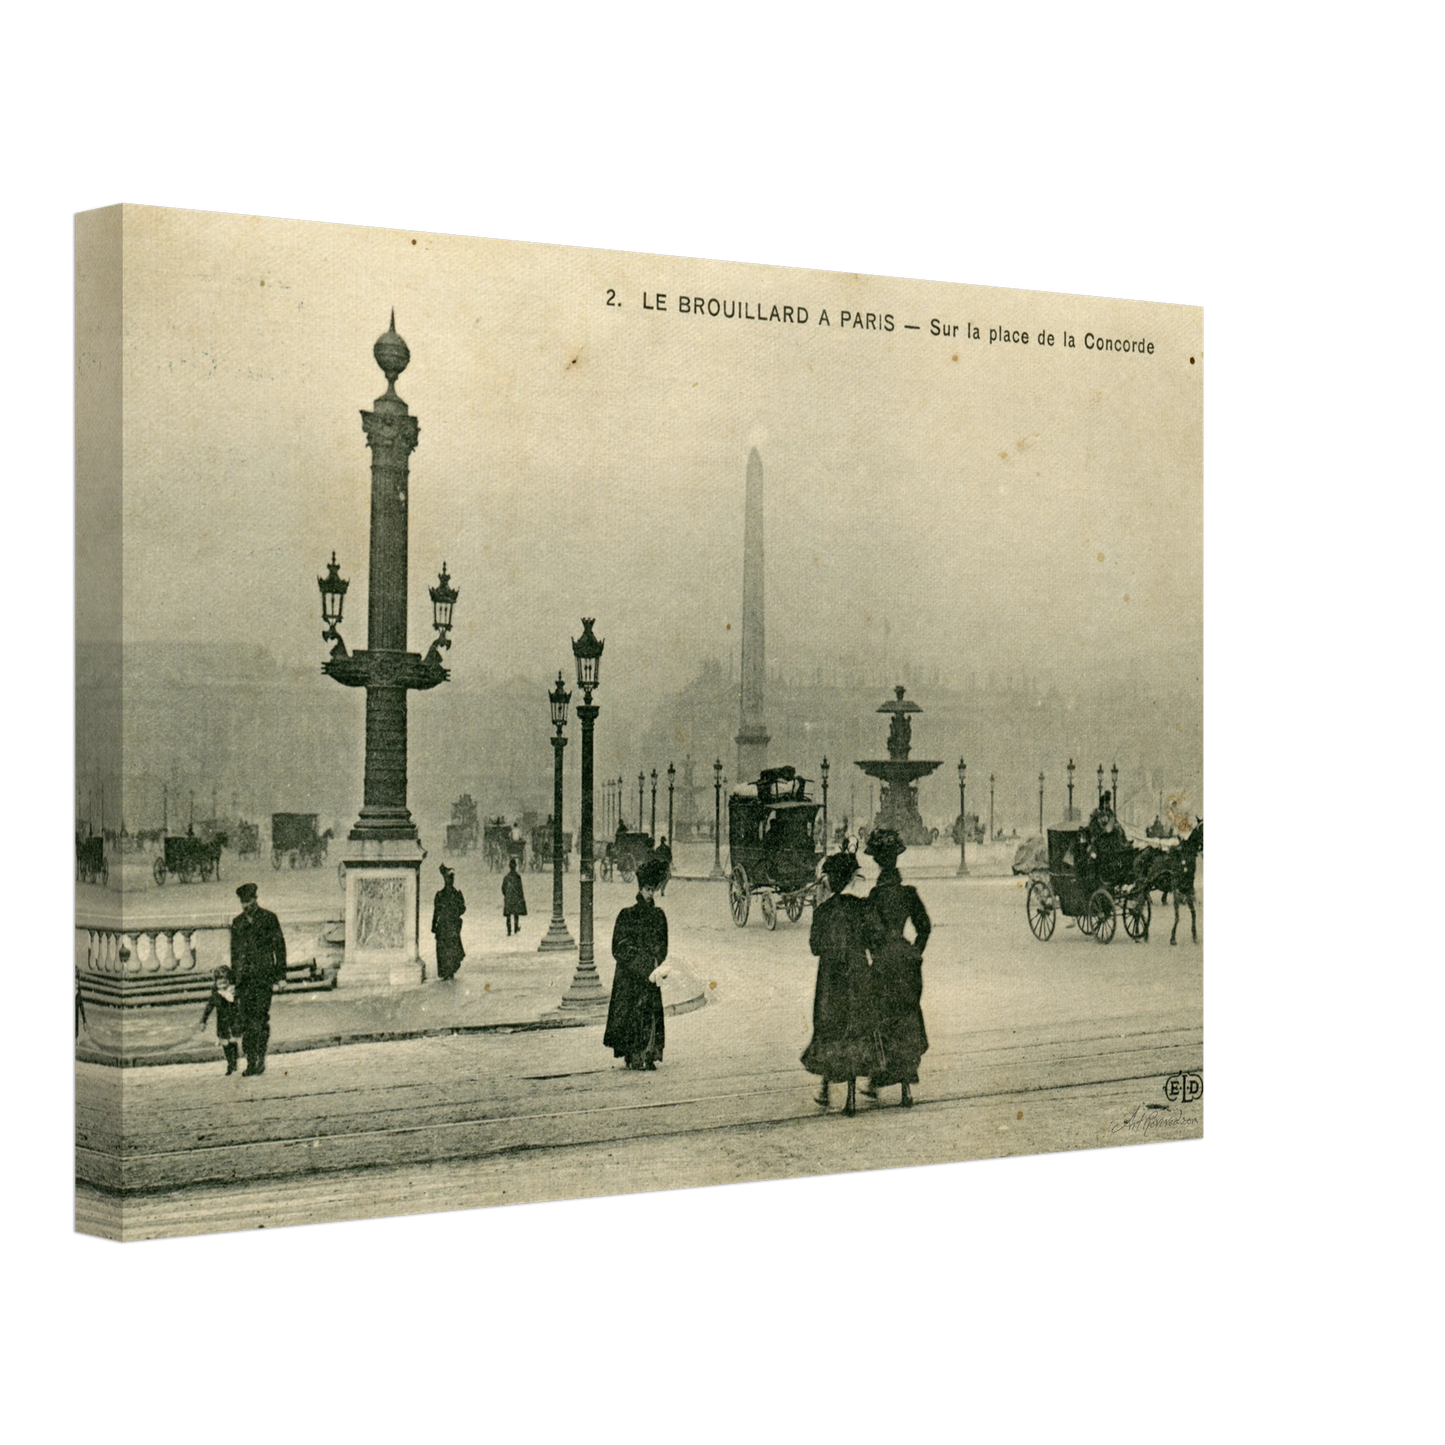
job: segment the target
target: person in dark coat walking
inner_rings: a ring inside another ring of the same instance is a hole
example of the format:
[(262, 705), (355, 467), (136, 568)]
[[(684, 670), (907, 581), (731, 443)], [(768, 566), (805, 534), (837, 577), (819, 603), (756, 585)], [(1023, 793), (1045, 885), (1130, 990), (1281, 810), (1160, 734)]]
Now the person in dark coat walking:
[(659, 896), (665, 896), (666, 887), (671, 875), (673, 856), (668, 840), (664, 835), (660, 840), (652, 855), (664, 865), (664, 872), (657, 891)]
[[(866, 852), (878, 862), (881, 871), (868, 899), (882, 930), (882, 940), (873, 957), (883, 1062), (880, 1070), (872, 1075), (866, 1093), (875, 1097), (878, 1089), (896, 1083), (901, 1085), (901, 1105), (912, 1106), (911, 1085), (918, 1082), (918, 1064), (929, 1046), (921, 1007), (923, 954), (932, 928), (929, 916), (915, 888), (903, 884), (896, 863), (906, 846), (895, 830), (884, 828), (871, 831)], [(905, 933), (905, 926), (911, 921), (915, 935), (911, 943)]]
[(659, 980), (667, 976), (668, 930), (666, 915), (652, 900), (665, 874), (665, 866), (654, 857), (643, 863), (637, 872), (637, 902), (617, 915), (611, 948), (616, 963), (603, 1042), (618, 1057), (625, 1058), (628, 1069), (653, 1070), (663, 1055), (666, 1025)]
[(882, 945), (882, 928), (868, 902), (844, 891), (859, 869), (855, 855), (847, 850), (830, 855), (823, 864), (831, 895), (815, 907), (810, 934), (810, 949), (819, 960), (813, 1007), (813, 1035), (800, 1060), (806, 1069), (823, 1080), (816, 1102), (827, 1109), (830, 1082), (847, 1082), (846, 1115), (855, 1114), (857, 1076), (870, 1076), (882, 1070), (873, 972), (868, 954)]
[(465, 955), (462, 939), (462, 917), (466, 910), (464, 895), (454, 886), (454, 871), (442, 864), (440, 868), (444, 886), (435, 894), (431, 929), (435, 937), (437, 975), (440, 980), (448, 980), (455, 977)]
[(213, 1011), (217, 1018), (217, 1037), (222, 1046), (227, 1066), (225, 1071), (228, 1076), (235, 1073), (238, 1065), (241, 1028), (234, 976), (231, 968), (223, 966), (215, 971), (212, 990), (200, 1020), (203, 1027)]
[(512, 855), (509, 859), (509, 869), (502, 881), (503, 908), (507, 934), (520, 933), (520, 918), (528, 913), (524, 894), (523, 881), (517, 869), (517, 858)]
[(237, 888), (236, 893), (242, 904), (242, 912), (231, 923), (231, 966), (235, 983), (242, 1044), (248, 1062), (242, 1077), (263, 1074), (269, 1038), (269, 1021), (273, 987), (284, 981), (286, 974), (286, 950), (283, 932), (275, 914), (260, 907), (257, 901), (257, 884), (246, 883)]

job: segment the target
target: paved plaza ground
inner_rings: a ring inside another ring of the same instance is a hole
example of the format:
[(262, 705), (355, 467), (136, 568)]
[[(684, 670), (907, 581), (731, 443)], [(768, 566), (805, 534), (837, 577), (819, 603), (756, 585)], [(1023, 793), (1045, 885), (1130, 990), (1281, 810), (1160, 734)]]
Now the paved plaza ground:
[[(851, 1120), (813, 1104), (816, 1082), (797, 1062), (809, 1035), (815, 962), (808, 950), (808, 917), (767, 932), (756, 911), (746, 930), (734, 928), (721, 884), (675, 879), (665, 897), (674, 954), (708, 1004), (667, 1018), (667, 1056), (656, 1074), (629, 1073), (601, 1047), (601, 1022), (580, 1028), (469, 1032), (280, 1053), (262, 1078), (224, 1077), (220, 1060), (139, 1069), (77, 1063), (77, 1211), (82, 1227), (130, 1238), (687, 1186), (1200, 1136), (1203, 1103), (1170, 1100), (1163, 1087), (1171, 1073), (1202, 1070), (1202, 949), (1189, 942), (1187, 912), (1178, 948), (1167, 944), (1172, 911), (1158, 912), (1149, 941), (1096, 944), (1063, 921), (1047, 945), (1029, 934), (1020, 882), (1005, 872), (1012, 848), (976, 859), (972, 877), (956, 879), (957, 853), (937, 847), (906, 852), (901, 869), (919, 887), (936, 925), (925, 959), (924, 1008), (931, 1042), (912, 1111), (898, 1108), (896, 1088)], [(549, 879), (530, 876), (528, 932), (509, 948), (502, 932), (498, 881), (469, 860), (457, 879), (469, 898), (465, 999), (498, 997), (496, 1024), (549, 1009), (569, 980), (573, 957), (534, 954), (550, 909)], [(634, 894), (620, 881), (598, 886), (598, 968), (609, 982), (611, 921)], [(271, 907), (311, 907), (303, 882), (259, 878)], [(277, 1001), (277, 1033), (295, 1027), (310, 999)], [(418, 989), (433, 1017), (445, 1022), (444, 983)], [(705, 874), (711, 850), (699, 850), (702, 866), (680, 857), (683, 871)], [(568, 922), (575, 930), (575, 875), (568, 886)], [(124, 1110), (125, 1151), (112, 1131)]]

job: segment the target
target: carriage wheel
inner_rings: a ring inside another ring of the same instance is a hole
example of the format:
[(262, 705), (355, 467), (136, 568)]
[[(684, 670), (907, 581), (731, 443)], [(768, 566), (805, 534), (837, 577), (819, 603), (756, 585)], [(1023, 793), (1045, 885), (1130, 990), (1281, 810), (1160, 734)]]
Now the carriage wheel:
[(785, 910), (789, 923), (797, 923), (801, 917), (805, 906), (805, 894), (798, 893), (789, 895), (785, 900)]
[(1026, 897), (1026, 911), (1030, 928), (1036, 938), (1040, 941), (1048, 941), (1052, 936), (1057, 920), (1057, 909), (1054, 897), (1048, 886), (1037, 879), (1030, 884)]
[(760, 901), (762, 917), (765, 925), (770, 931), (775, 930), (777, 922), (777, 909), (774, 894), (769, 890), (764, 890), (760, 896)]
[(1098, 943), (1107, 945), (1112, 939), (1116, 930), (1117, 922), (1114, 901), (1106, 889), (1098, 889), (1091, 897), (1087, 911), (1091, 925), (1090, 932)]
[(1148, 893), (1133, 893), (1125, 900), (1123, 906), (1123, 921), (1126, 934), (1135, 941), (1143, 941), (1147, 940), (1152, 913), (1151, 901)]
[(613, 872), (613, 866), (610, 859), (605, 857), (600, 861), (599, 870), (602, 881), (607, 882), (611, 880)]
[(624, 882), (631, 882), (633, 877), (633, 868), (630, 860), (623, 860), (618, 865), (621, 877)]
[(734, 867), (729, 884), (729, 896), (731, 915), (736, 927), (744, 928), (748, 921), (750, 902), (750, 892), (746, 873), (741, 864)]
[(157, 857), (154, 862), (152, 871), (155, 882), (158, 886), (164, 885), (167, 875), (167, 870), (163, 857)]
[(282, 854), (280, 850), (273, 846), (272, 853), (272, 861), (273, 869), (280, 871), (282, 860)]

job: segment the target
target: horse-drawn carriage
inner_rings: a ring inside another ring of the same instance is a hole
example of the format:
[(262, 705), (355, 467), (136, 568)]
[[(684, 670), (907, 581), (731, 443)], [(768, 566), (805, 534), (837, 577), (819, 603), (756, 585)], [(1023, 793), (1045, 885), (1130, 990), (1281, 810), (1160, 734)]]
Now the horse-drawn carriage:
[(76, 837), (76, 878), (77, 882), (108, 884), (108, 864), (105, 854), (104, 837), (100, 834)]
[(155, 883), (161, 887), (171, 875), (186, 884), (196, 881), (206, 882), (220, 878), (220, 859), (226, 840), (224, 835), (199, 836), (189, 833), (182, 835), (171, 835), (164, 838), (162, 854), (155, 859), (152, 870)]
[(807, 781), (790, 766), (764, 770), (756, 783), (735, 788), (729, 798), (729, 836), (730, 858), (729, 904), (733, 923), (740, 928), (747, 926), (752, 895), (758, 896), (765, 927), (775, 929), (779, 902), (790, 922), (797, 922), (806, 906), (818, 902), (818, 870), (822, 855), (815, 846), (814, 820), (820, 805), (807, 795)]
[(520, 871), (525, 859), (526, 841), (520, 837), (513, 837), (512, 825), (500, 816), (486, 822), (482, 831), (482, 842), (485, 865), (489, 871), (500, 873), (507, 870), (510, 859), (515, 858)]
[(284, 861), (293, 869), (300, 867), (319, 868), (326, 858), (332, 829), (318, 835), (316, 827), (318, 814), (274, 813), (272, 817), (272, 843), (271, 856), (273, 868), (279, 871)]
[(1137, 852), (1119, 830), (1095, 838), (1086, 823), (1069, 823), (1047, 829), (1047, 868), (1032, 872), (1026, 895), (1026, 912), (1030, 928), (1039, 941), (1049, 941), (1060, 913), (1075, 920), (1081, 932), (1106, 945), (1113, 939), (1120, 917), (1127, 935), (1138, 942), (1147, 938), (1151, 914), (1148, 871), (1139, 869)]
[(451, 806), (451, 821), (446, 825), (444, 851), (449, 854), (465, 855), (477, 847), (479, 836), (479, 823), (476, 805), (470, 794), (464, 794)]
[[(554, 823), (549, 822), (533, 827), (531, 831), (531, 854), (530, 869), (535, 872), (542, 872), (551, 869), (553, 862)], [(573, 834), (565, 830), (562, 835), (562, 859), (564, 871), (570, 871), (570, 857), (573, 847)]]
[(624, 881), (630, 881), (638, 868), (652, 856), (654, 845), (652, 837), (642, 831), (630, 832), (621, 825), (613, 838), (608, 841), (598, 864), (599, 874), (603, 881), (610, 881), (616, 871)]

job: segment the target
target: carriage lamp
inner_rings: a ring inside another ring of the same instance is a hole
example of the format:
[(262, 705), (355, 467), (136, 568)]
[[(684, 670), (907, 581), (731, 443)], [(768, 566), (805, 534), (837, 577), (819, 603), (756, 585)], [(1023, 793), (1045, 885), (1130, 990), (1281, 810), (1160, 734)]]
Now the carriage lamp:
[(1118, 781), (1119, 771), (1116, 763), (1111, 766), (1110, 772), (1112, 785), (1112, 797), (1113, 811), (1117, 814), (1119, 806), (1118, 787)]
[(563, 676), (559, 669), (555, 688), (548, 693), (552, 723), (559, 736), (567, 724), (568, 705), (571, 695), (565, 688)]
[(342, 620), (345, 595), (349, 586), (349, 580), (341, 578), (334, 550), (325, 577), (318, 579), (323, 620), (327, 625), (321, 640), (334, 642), (333, 655), (347, 656), (345, 645), (337, 629)]
[(583, 617), (582, 621), (584, 630), (581, 638), (573, 640), (572, 647), (576, 663), (578, 686), (584, 690), (586, 703), (590, 705), (591, 693), (600, 687), (600, 662), (604, 647), (604, 641), (595, 637), (592, 629), (595, 619)]

